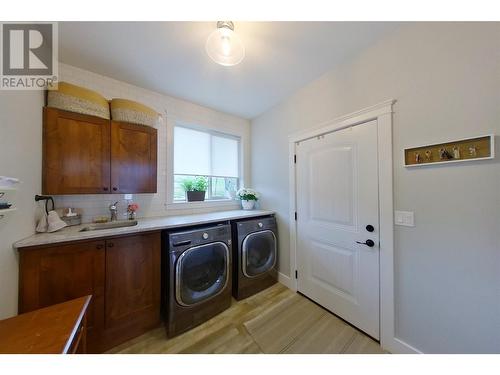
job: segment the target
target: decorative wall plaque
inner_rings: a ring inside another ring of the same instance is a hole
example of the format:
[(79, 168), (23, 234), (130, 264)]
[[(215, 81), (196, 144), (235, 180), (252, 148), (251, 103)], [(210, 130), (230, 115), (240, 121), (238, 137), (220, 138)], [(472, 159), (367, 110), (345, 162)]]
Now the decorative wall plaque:
[(479, 137), (464, 139), (448, 142), (404, 149), (405, 167), (412, 167), (424, 165), (468, 161), (490, 159), (494, 159), (494, 135), (488, 135)]

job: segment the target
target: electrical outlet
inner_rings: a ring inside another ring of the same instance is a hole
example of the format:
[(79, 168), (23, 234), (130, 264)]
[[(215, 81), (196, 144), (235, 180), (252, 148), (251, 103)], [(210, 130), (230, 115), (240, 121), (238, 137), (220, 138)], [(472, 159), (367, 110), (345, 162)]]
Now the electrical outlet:
[(406, 211), (395, 211), (395, 225), (413, 227), (415, 226), (414, 221), (414, 212)]
[(124, 194), (124, 200), (131, 200), (133, 199), (133, 195), (131, 194)]

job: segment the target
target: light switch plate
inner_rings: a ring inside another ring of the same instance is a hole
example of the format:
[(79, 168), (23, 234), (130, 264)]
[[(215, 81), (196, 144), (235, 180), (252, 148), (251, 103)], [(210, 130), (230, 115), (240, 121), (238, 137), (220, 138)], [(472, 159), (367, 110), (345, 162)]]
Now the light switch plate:
[(133, 199), (133, 195), (131, 194), (124, 194), (124, 200), (131, 200)]
[(415, 226), (414, 221), (414, 212), (406, 211), (395, 211), (395, 225), (413, 227)]

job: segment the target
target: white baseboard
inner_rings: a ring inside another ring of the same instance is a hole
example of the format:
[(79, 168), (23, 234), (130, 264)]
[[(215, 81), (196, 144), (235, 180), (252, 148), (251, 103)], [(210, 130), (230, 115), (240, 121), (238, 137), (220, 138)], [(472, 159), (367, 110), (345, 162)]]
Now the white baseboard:
[(295, 289), (291, 277), (284, 274), (280, 272), (278, 272), (278, 282), (279, 282), (288, 288), (295, 291)]
[(389, 343), (384, 343), (383, 348), (391, 353), (396, 354), (424, 354), (423, 352), (419, 350), (407, 343), (398, 338), (394, 337)]

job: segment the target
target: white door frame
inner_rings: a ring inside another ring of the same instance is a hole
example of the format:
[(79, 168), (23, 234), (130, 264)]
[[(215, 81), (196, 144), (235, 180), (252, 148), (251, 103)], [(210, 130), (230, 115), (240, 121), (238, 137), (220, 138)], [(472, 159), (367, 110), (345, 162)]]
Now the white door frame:
[(379, 189), (380, 261), (380, 341), (383, 348), (393, 353), (414, 353), (419, 351), (395, 337), (394, 282), (394, 238), (393, 215), (393, 168), (392, 135), (392, 121), (393, 105), (396, 101), (392, 99), (322, 124), (315, 129), (289, 135), (289, 180), (290, 194), (289, 198), (290, 242), (290, 256), (291, 286), (296, 292), (298, 288), (295, 276), (297, 251), (296, 236), (297, 231), (295, 218), (296, 206), (296, 190), (295, 149), (297, 142), (312, 138), (373, 120), (377, 120), (378, 149)]

